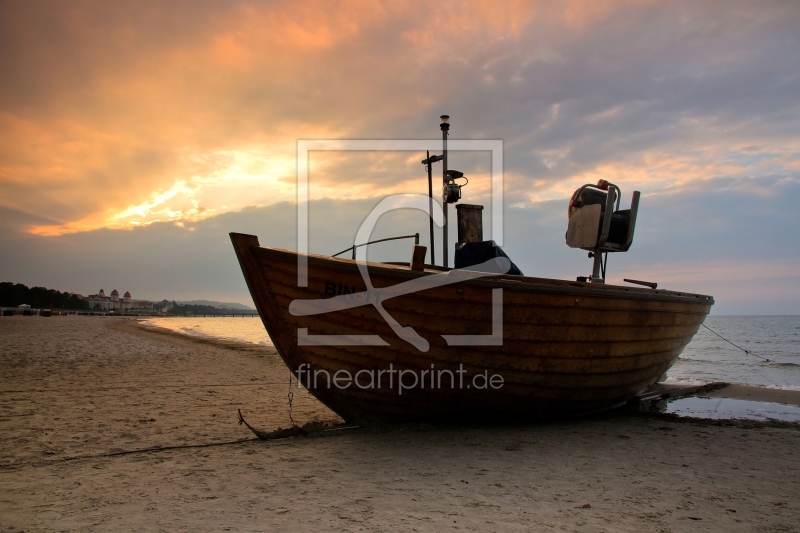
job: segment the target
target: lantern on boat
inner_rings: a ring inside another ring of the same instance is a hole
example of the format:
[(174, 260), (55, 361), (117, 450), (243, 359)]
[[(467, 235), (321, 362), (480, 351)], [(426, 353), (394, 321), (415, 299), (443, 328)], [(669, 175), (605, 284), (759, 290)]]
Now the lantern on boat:
[[(443, 187), (443, 202), (447, 204), (456, 203), (461, 199), (461, 188), (467, 185), (468, 181), (462, 172), (455, 170), (446, 170), (446, 178)], [(461, 178), (467, 180), (467, 182), (463, 184), (456, 183), (455, 180)]]

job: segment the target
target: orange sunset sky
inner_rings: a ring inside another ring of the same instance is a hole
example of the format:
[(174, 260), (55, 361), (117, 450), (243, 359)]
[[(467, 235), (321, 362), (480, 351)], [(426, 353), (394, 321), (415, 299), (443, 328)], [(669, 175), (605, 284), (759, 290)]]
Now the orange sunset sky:
[[(262, 243), (293, 247), (297, 139), (438, 139), (438, 115), (451, 114), (453, 139), (500, 139), (504, 146), (506, 249), (527, 275), (568, 278), (589, 273), (589, 260), (563, 243), (568, 197), (577, 186), (604, 178), (621, 185), (626, 204), (634, 188), (644, 193), (636, 243), (626, 257), (609, 260), (612, 278), (653, 279), (668, 288), (714, 294), (718, 313), (799, 313), (800, 213), (800, 4), (793, 2), (653, 2), (649, 1), (499, 2), (314, 2), (22, 2), (0, 1), (0, 279), (88, 294), (100, 288), (132, 291), (135, 297), (180, 299), (209, 298), (250, 303), (226, 235), (229, 230), (260, 234)], [(419, 152), (320, 153), (311, 155), (312, 251), (329, 254), (351, 245), (356, 226), (382, 196), (397, 192), (428, 192)], [(464, 200), (489, 206), (489, 161), (485, 153), (453, 155), (451, 165), (471, 176)], [(393, 225), (428, 235), (425, 218), (401, 217)]]

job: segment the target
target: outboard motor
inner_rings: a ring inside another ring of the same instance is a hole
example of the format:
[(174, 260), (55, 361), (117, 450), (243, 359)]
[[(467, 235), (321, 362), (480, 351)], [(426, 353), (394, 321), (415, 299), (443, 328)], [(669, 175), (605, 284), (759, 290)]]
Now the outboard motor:
[(605, 263), (603, 259), (610, 252), (626, 252), (632, 244), (640, 195), (639, 191), (634, 191), (630, 209), (619, 211), (621, 192), (619, 187), (605, 180), (600, 180), (597, 185), (587, 184), (576, 190), (571, 199), (568, 208), (569, 225), (566, 236), (566, 244), (573, 248), (579, 248), (590, 251), (589, 257), (594, 259), (593, 272), (590, 279), (592, 283), (605, 283)]

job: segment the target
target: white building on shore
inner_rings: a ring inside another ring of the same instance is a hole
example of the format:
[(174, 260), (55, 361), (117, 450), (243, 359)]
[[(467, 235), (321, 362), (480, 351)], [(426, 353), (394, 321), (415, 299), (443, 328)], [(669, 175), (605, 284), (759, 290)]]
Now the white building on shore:
[(166, 300), (158, 302), (143, 300), (133, 300), (130, 292), (127, 290), (121, 298), (118, 290), (114, 289), (110, 295), (106, 295), (102, 288), (97, 294), (87, 296), (85, 299), (89, 303), (91, 310), (112, 311), (126, 311), (150, 313), (166, 313), (168, 309), (172, 307), (172, 303)]
[(130, 292), (126, 291), (121, 300), (120, 298), (119, 291), (115, 289), (111, 292), (110, 296), (106, 295), (103, 289), (101, 289), (97, 294), (86, 297), (91, 309), (105, 310), (109, 311), (118, 310), (126, 310), (133, 309), (132, 297)]

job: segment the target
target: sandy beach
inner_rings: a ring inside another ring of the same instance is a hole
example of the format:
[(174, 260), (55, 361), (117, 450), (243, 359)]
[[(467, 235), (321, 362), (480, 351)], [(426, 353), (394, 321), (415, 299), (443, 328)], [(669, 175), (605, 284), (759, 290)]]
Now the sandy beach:
[[(0, 320), (0, 355), (3, 367), (0, 388), (0, 529), (4, 531), (97, 531), (120, 530), (206, 531), (607, 531), (800, 531), (799, 425), (749, 422), (708, 422), (620, 412), (538, 424), (461, 426), (405, 425), (325, 432), (311, 436), (261, 442), (236, 421), (239, 408), (251, 424), (266, 430), (289, 426), (288, 370), (271, 348), (197, 339), (142, 326), (133, 319), (86, 317), (13, 317)], [(314, 420), (336, 425), (342, 420), (307, 394), (294, 388), (292, 416), (299, 425)], [(773, 401), (798, 405), (798, 392), (762, 391)], [(728, 398), (761, 399), (750, 387), (730, 387)]]

